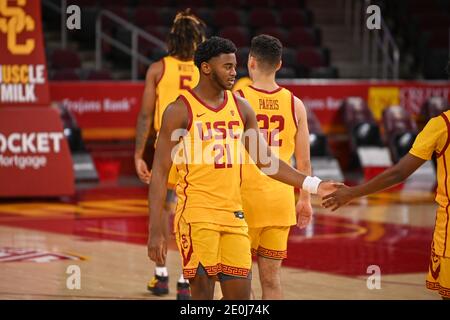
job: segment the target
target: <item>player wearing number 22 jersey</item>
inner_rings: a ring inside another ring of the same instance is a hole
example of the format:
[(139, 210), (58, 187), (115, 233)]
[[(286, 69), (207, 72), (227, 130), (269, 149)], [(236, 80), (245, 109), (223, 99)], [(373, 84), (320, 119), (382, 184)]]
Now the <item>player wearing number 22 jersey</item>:
[[(249, 231), (252, 241), (252, 253), (271, 259), (284, 259), (287, 255), (286, 246), (289, 226), (296, 224), (294, 187), (282, 183), (267, 176), (254, 165), (246, 164), (243, 167), (242, 199), (246, 218), (249, 227)], [(259, 127), (266, 139), (273, 152), (282, 160), (289, 163), (295, 149), (295, 138), (297, 131), (297, 117), (295, 113), (293, 93), (282, 87), (270, 92), (249, 85), (236, 92), (248, 100), (255, 112)], [(271, 237), (269, 233), (274, 233)]]

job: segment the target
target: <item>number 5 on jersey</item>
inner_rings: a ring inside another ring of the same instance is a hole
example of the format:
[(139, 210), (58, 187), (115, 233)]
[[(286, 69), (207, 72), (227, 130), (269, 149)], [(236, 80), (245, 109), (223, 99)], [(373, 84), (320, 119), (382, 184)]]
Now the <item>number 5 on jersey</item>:
[(180, 90), (187, 90), (191, 89), (192, 76), (190, 75), (181, 75), (180, 78), (179, 86)]

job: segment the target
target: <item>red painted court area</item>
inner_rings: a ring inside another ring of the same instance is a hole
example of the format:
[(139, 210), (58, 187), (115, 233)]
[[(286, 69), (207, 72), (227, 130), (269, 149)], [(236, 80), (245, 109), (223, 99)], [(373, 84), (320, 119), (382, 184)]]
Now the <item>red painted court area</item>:
[[(427, 271), (429, 250), (432, 234), (432, 228), (360, 220), (322, 214), (315, 214), (312, 224), (303, 230), (293, 227), (289, 238), (288, 249), (288, 258), (284, 262), (285, 266), (309, 270), (350, 276), (367, 275), (367, 267), (373, 264), (379, 266), (384, 274), (397, 274)], [(45, 231), (75, 236), (81, 240), (93, 242), (107, 240), (146, 245), (148, 222), (146, 200), (146, 188), (126, 188), (110, 187), (79, 191), (76, 201), (72, 199), (68, 204), (54, 201), (44, 202), (8, 203), (0, 203), (0, 225)], [(176, 251), (175, 242), (172, 238), (169, 248)]]

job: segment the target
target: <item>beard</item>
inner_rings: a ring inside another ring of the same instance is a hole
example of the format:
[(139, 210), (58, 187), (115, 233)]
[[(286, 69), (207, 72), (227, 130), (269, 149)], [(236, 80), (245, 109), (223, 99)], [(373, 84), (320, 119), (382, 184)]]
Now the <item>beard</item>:
[(211, 73), (211, 78), (215, 84), (216, 83), (222, 90), (229, 90), (234, 86), (232, 85), (231, 85), (227, 82), (222, 80), (213, 70)]

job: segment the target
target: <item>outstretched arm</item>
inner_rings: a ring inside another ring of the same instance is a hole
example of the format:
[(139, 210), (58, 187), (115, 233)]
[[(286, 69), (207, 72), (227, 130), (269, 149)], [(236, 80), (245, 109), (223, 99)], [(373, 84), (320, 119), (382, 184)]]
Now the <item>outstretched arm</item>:
[(148, 251), (148, 256), (158, 264), (164, 264), (166, 258), (167, 246), (163, 231), (166, 226), (162, 226), (162, 214), (164, 214), (163, 208), (167, 190), (167, 184), (168, 174), (172, 164), (172, 159), (171, 157), (172, 151), (178, 143), (178, 141), (172, 141), (171, 136), (174, 131), (178, 129), (186, 129), (189, 121), (189, 117), (187, 109), (184, 103), (179, 99), (168, 106), (163, 115), (161, 128), (156, 146), (151, 179), (148, 197), (149, 199), (149, 228)]
[[(336, 188), (331, 182), (319, 182), (293, 168), (286, 163), (275, 156), (260, 133), (254, 111), (245, 99), (236, 96), (239, 108), (243, 117), (245, 134), (243, 140), (246, 149), (255, 163), (264, 173), (272, 178), (284, 183), (304, 189), (311, 193), (317, 193), (322, 196), (335, 190)], [(307, 179), (306, 184), (304, 179)]]
[(408, 153), (399, 162), (371, 180), (361, 185), (353, 187), (339, 186), (337, 191), (324, 197), (323, 206), (326, 208), (331, 208), (333, 212), (340, 207), (346, 204), (355, 198), (368, 195), (385, 189), (395, 185), (403, 181), (407, 178), (423, 164), (426, 160), (420, 158)]
[(134, 155), (136, 171), (141, 181), (145, 183), (149, 183), (150, 177), (150, 172), (143, 158), (144, 151), (148, 138), (154, 127), (153, 125), (156, 99), (156, 88), (157, 82), (160, 78), (163, 70), (163, 65), (161, 61), (153, 63), (149, 68), (146, 75), (145, 86), (141, 104), (141, 108), (138, 116), (136, 128), (135, 149), (135, 155)]

